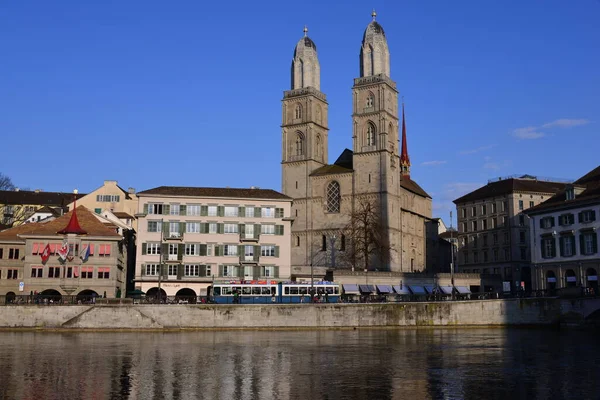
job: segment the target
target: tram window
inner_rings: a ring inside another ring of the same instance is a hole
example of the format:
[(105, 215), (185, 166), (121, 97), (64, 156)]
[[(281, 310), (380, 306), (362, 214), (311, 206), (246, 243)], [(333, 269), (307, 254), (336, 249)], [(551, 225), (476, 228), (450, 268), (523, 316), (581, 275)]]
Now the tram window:
[(262, 294), (265, 295), (270, 295), (270, 288), (268, 287), (263, 287), (261, 288), (262, 290)]
[(241, 292), (245, 295), (249, 295), (252, 294), (252, 290), (251, 289), (253, 288), (249, 287), (244, 287), (242, 288), (243, 292)]
[(275, 296), (277, 292), (277, 288), (274, 286), (272, 286), (271, 289), (271, 295), (274, 296)]
[(308, 293), (308, 288), (306, 287), (300, 287), (299, 290), (299, 294), (303, 295), (307, 295)]
[(252, 294), (255, 295), (260, 295), (261, 293), (261, 288), (259, 287), (253, 287), (252, 290)]
[(232, 288), (232, 293), (238, 292), (236, 293), (241, 293), (241, 287), (232, 287), (231, 290)]
[(291, 287), (290, 289), (290, 293), (293, 295), (298, 295), (298, 287)]
[(339, 287), (337, 287), (333, 288), (335, 289), (335, 294), (338, 295), (339, 293)]
[(324, 294), (325, 291), (323, 287), (318, 287), (317, 289), (317, 293), (320, 294)]
[(222, 287), (221, 289), (222, 295), (231, 295), (232, 293), (232, 288), (230, 287)]
[(290, 289), (289, 287), (285, 287), (284, 293), (287, 295), (291, 294), (290, 293)]
[(325, 288), (327, 293), (329, 294), (333, 294), (333, 289), (332, 287), (328, 287), (326, 288)]
[(213, 291), (213, 295), (218, 296), (222, 295), (221, 294), (221, 288), (219, 287), (214, 287)]

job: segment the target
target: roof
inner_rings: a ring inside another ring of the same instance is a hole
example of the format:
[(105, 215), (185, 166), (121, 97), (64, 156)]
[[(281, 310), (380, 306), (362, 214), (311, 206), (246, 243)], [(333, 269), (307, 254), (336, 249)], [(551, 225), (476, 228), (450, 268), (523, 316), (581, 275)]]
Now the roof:
[(50, 214), (57, 217), (60, 216), (60, 212), (53, 208), (48, 206), (44, 206), (41, 208), (36, 210), (32, 215), (36, 213), (45, 213)]
[(353, 171), (353, 151), (346, 148), (340, 155), (337, 160), (333, 164), (325, 165), (317, 169), (310, 174), (312, 176), (320, 176), (334, 174), (338, 174), (349, 173)]
[(363, 35), (363, 43), (367, 40), (367, 36), (374, 35), (380, 35), (384, 37), (385, 39), (385, 34), (384, 30), (380, 24), (374, 20), (369, 23), (369, 24), (365, 30), (364, 34)]
[(20, 191), (13, 190), (11, 191), (0, 191), (0, 204), (13, 205), (43, 205), (59, 207), (63, 208), (73, 201), (75, 195), (78, 199), (86, 195), (84, 194), (78, 194), (58, 192), (30, 191), (18, 190)]
[(490, 183), (453, 201), (456, 204), (472, 201), (480, 200), (492, 197), (505, 195), (515, 192), (524, 192), (547, 193), (554, 194), (561, 190), (565, 187), (566, 183), (562, 182), (543, 181), (535, 179), (529, 179), (510, 178)]
[[(22, 225), (0, 232), (0, 240), (14, 238), (18, 235), (36, 236), (37, 235), (52, 235), (63, 236), (56, 233), (66, 227), (71, 219), (71, 215), (73, 210), (52, 221), (45, 223), (33, 223)], [(86, 231), (88, 236), (121, 237), (115, 230), (106, 228), (102, 222), (98, 220), (93, 213), (83, 206), (78, 206), (77, 209), (78, 222), (82, 229)]]
[[(526, 214), (531, 215), (557, 209), (571, 208), (591, 203), (600, 202), (600, 165), (594, 169), (575, 181), (572, 185), (567, 184), (565, 187), (553, 196), (544, 202), (525, 211)], [(578, 187), (583, 189), (583, 191), (575, 195), (575, 198), (571, 200), (566, 199), (566, 187)]]
[(134, 217), (129, 214), (125, 212), (113, 212), (113, 215), (118, 218), (121, 219), (134, 219)]
[(279, 192), (270, 189), (248, 188), (222, 188), (200, 187), (162, 186), (136, 193), (139, 196), (149, 196), (156, 195), (175, 196), (198, 197), (240, 198), (261, 199), (286, 200), (292, 200), (291, 198)]
[(413, 193), (423, 197), (430, 198), (432, 197), (426, 193), (419, 185), (408, 176), (402, 176), (401, 179), (400, 183), (401, 187)]

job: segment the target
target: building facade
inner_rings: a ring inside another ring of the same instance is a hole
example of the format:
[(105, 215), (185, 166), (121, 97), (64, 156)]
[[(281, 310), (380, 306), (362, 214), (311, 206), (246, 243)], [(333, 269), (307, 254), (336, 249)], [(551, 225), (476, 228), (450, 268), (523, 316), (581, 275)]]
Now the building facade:
[(504, 290), (517, 290), (522, 287), (526, 290), (532, 290), (530, 261), (529, 224), (527, 216), (524, 211), (545, 201), (564, 188), (565, 183), (539, 180), (535, 177), (525, 175), (518, 178), (514, 177), (490, 181), (486, 185), (453, 201), (457, 206), (458, 238), (457, 271), (465, 273), (496, 274), (501, 275), (505, 286)]
[[(353, 120), (352, 141), (352, 150), (345, 149), (333, 164), (328, 163), (328, 105), (326, 95), (320, 91), (320, 66), (315, 43), (305, 34), (296, 45), (292, 62), (291, 89), (284, 92), (282, 103), (282, 192), (294, 200), (292, 208), (292, 263), (294, 270), (305, 276), (315, 267), (336, 267), (364, 269), (361, 264), (348, 262), (344, 254), (354, 248), (358, 242), (344, 233), (353, 215), (366, 203), (377, 210), (384, 242), (389, 248), (388, 256), (365, 263), (371, 268), (385, 271), (406, 272), (424, 271), (426, 267), (426, 224), (431, 218), (431, 197), (411, 179), (404, 118), (402, 125), (402, 150), (399, 141), (400, 124), (397, 86), (390, 76), (390, 55), (384, 31), (373, 15), (373, 20), (366, 28), (360, 50), (360, 76), (354, 80), (352, 91)], [(329, 250), (333, 247), (339, 257), (332, 257)]]
[[(126, 270), (126, 249), (123, 245), (123, 237), (117, 233), (115, 227), (101, 221), (91, 212), (82, 206), (77, 208), (77, 221), (84, 233), (78, 234), (60, 233), (72, 220), (73, 211), (46, 223), (31, 223), (19, 226), (0, 232), (0, 296), (28, 295), (36, 292), (43, 295), (60, 296), (67, 295), (124, 297)], [(66, 241), (70, 251), (64, 260), (59, 257), (59, 251)], [(49, 251), (47, 260), (42, 256), (47, 247)], [(84, 249), (89, 249), (89, 256), (84, 256)]]
[(276, 191), (256, 188), (246, 189), (224, 188), (170, 187), (164, 186), (139, 192), (139, 231), (137, 236), (136, 287), (150, 296), (155, 296), (159, 293), (170, 296), (205, 296), (207, 288), (214, 280), (285, 280), (290, 278), (290, 265), (291, 199)]
[(598, 251), (598, 231), (600, 227), (600, 165), (545, 202), (526, 211), (530, 218), (530, 240), (534, 290), (552, 290), (572, 287), (592, 289), (594, 293), (598, 294), (598, 274), (600, 270), (600, 255)]

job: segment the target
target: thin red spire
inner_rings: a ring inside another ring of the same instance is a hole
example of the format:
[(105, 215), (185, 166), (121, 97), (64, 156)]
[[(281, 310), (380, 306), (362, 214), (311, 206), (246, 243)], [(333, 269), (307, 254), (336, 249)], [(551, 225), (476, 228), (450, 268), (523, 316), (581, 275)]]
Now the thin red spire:
[(80, 227), (77, 216), (76, 209), (76, 192), (74, 198), (74, 202), (73, 211), (71, 217), (67, 226), (63, 230), (56, 232), (59, 234), (74, 234), (83, 235), (88, 233)]
[(410, 159), (408, 153), (406, 132), (406, 128), (404, 106), (404, 101), (402, 104), (402, 146), (401, 150), (400, 163), (402, 174), (406, 176), (410, 176), (410, 165), (411, 167)]

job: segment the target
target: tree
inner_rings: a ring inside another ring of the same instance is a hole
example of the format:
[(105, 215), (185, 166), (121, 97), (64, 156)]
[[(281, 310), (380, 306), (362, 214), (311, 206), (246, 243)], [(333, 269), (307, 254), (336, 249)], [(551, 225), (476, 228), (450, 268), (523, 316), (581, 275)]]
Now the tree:
[(375, 201), (371, 201), (367, 198), (359, 198), (354, 209), (349, 215), (350, 221), (342, 231), (349, 244), (344, 252), (339, 254), (345, 264), (353, 266), (362, 265), (365, 270), (373, 269), (374, 262), (381, 266), (389, 265), (391, 247), (386, 233), (387, 231), (383, 223), (381, 212)]
[(11, 178), (6, 175), (0, 172), (0, 190), (14, 190), (15, 188), (14, 184), (13, 184)]

